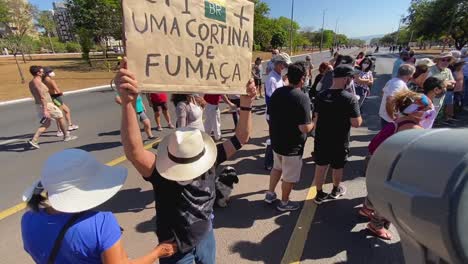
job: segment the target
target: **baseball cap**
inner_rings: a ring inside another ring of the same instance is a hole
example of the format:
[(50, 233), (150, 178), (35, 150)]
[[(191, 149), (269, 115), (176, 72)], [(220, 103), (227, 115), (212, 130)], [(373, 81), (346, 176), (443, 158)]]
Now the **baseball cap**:
[(340, 64), (347, 64), (349, 65), (354, 63), (355, 62), (354, 58), (348, 55), (346, 55), (342, 56), (342, 58)]
[(348, 64), (341, 64), (335, 68), (333, 72), (333, 77), (336, 78), (341, 78), (353, 76), (359, 73), (359, 71), (355, 69), (354, 68), (352, 65)]

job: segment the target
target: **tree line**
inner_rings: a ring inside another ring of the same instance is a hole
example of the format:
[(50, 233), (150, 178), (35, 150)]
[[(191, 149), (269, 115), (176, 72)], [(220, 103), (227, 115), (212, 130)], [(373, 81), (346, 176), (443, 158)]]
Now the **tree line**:
[[(121, 40), (122, 32), (122, 8), (120, 0), (64, 0), (73, 23), (73, 34), (78, 38), (78, 43), (61, 43), (56, 37), (52, 36), (56, 26), (50, 11), (40, 11), (34, 6), (23, 0), (0, 0), (0, 24), (7, 26), (6, 34), (0, 37), (0, 48), (8, 48), (16, 58), (16, 54), (21, 54), (24, 60), (24, 54), (36, 53), (45, 47), (52, 52), (82, 52), (83, 58), (91, 64), (89, 54), (97, 46), (104, 52), (104, 58), (107, 58), (107, 44), (110, 39)], [(331, 30), (314, 30), (310, 27), (301, 28), (300, 24), (285, 17), (273, 18), (269, 17), (270, 8), (267, 3), (257, 0), (253, 0), (255, 4), (254, 35), (254, 50), (266, 51), (272, 48), (289, 47), (291, 31), (293, 38), (293, 49), (296, 50), (319, 46), (323, 37), (323, 48), (329, 48), (335, 45), (365, 45), (364, 41), (350, 38), (343, 34), (336, 34)], [(42, 33), (37, 36), (33, 36), (36, 27), (42, 29)], [(7, 28), (13, 24), (15, 28)]]
[[(263, 2), (260, 0), (254, 0), (255, 5), (254, 22), (254, 49), (264, 51), (274, 48), (289, 47), (290, 45), (290, 35), (292, 30), (293, 44), (293, 49), (295, 50), (302, 49), (306, 47), (319, 47), (322, 39), (322, 29), (314, 31), (313, 27), (302, 27), (296, 22), (288, 18), (282, 16), (278, 18), (273, 18), (269, 17), (270, 8), (267, 3)], [(328, 48), (339, 45), (343, 45), (360, 46), (365, 44), (365, 41), (357, 39), (351, 39), (343, 34), (335, 34), (334, 30), (323, 29), (323, 48)]]
[(435, 44), (447, 44), (454, 47), (459, 50), (463, 48), (468, 42), (468, 1), (464, 0), (412, 0), (407, 14), (402, 20), (402, 25), (399, 31), (388, 34), (381, 38), (371, 40), (371, 44), (377, 43), (402, 45), (406, 46), (410, 42), (417, 42), (421, 48)]

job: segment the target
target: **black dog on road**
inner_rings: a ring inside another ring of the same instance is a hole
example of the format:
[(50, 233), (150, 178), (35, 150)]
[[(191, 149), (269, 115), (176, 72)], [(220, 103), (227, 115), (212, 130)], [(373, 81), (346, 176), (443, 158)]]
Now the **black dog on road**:
[(227, 203), (234, 187), (234, 184), (237, 184), (239, 181), (236, 170), (232, 167), (229, 166), (224, 169), (219, 176), (216, 181), (216, 201), (215, 199), (216, 204), (220, 207), (227, 207)]

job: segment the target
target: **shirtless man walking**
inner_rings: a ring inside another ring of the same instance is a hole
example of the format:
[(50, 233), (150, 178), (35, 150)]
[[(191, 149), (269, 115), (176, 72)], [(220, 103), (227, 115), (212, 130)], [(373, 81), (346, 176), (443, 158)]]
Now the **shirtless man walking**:
[(30, 72), (33, 76), (33, 79), (30, 81), (29, 86), (30, 91), (34, 99), (39, 120), (41, 125), (37, 130), (33, 137), (28, 143), (35, 149), (39, 149), (39, 136), (49, 128), (51, 123), (51, 119), (58, 120), (61, 131), (65, 131), (63, 139), (65, 142), (77, 139), (77, 137), (71, 135), (67, 128), (68, 128), (62, 112), (53, 102), (51, 97), (46, 86), (42, 82), (42, 78), (44, 71), (42, 67), (38, 66), (30, 66)]
[[(62, 110), (65, 115), (66, 120), (68, 124), (68, 131), (76, 130), (80, 127), (72, 122), (70, 107), (64, 103), (63, 98), (63, 93), (59, 88), (55, 81), (52, 77), (55, 77), (55, 73), (52, 68), (48, 67), (44, 67), (44, 73), (42, 77), (43, 83), (48, 87), (49, 93), (52, 98), (53, 102), (58, 108)], [(62, 130), (57, 120), (57, 129), (58, 127), (57, 136), (61, 137), (64, 135)]]

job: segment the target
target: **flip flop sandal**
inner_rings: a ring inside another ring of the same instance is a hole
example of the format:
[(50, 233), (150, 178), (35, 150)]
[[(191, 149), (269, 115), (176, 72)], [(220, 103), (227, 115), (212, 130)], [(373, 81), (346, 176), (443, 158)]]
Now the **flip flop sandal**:
[(359, 214), (360, 215), (367, 218), (371, 219), (372, 218), (372, 214), (374, 211), (365, 207), (364, 205), (358, 212)]
[(377, 229), (374, 228), (370, 222), (367, 226), (367, 229), (373, 233), (376, 236), (381, 239), (386, 240), (391, 240), (392, 238), (392, 237), (391, 233), (386, 230), (385, 228)]

